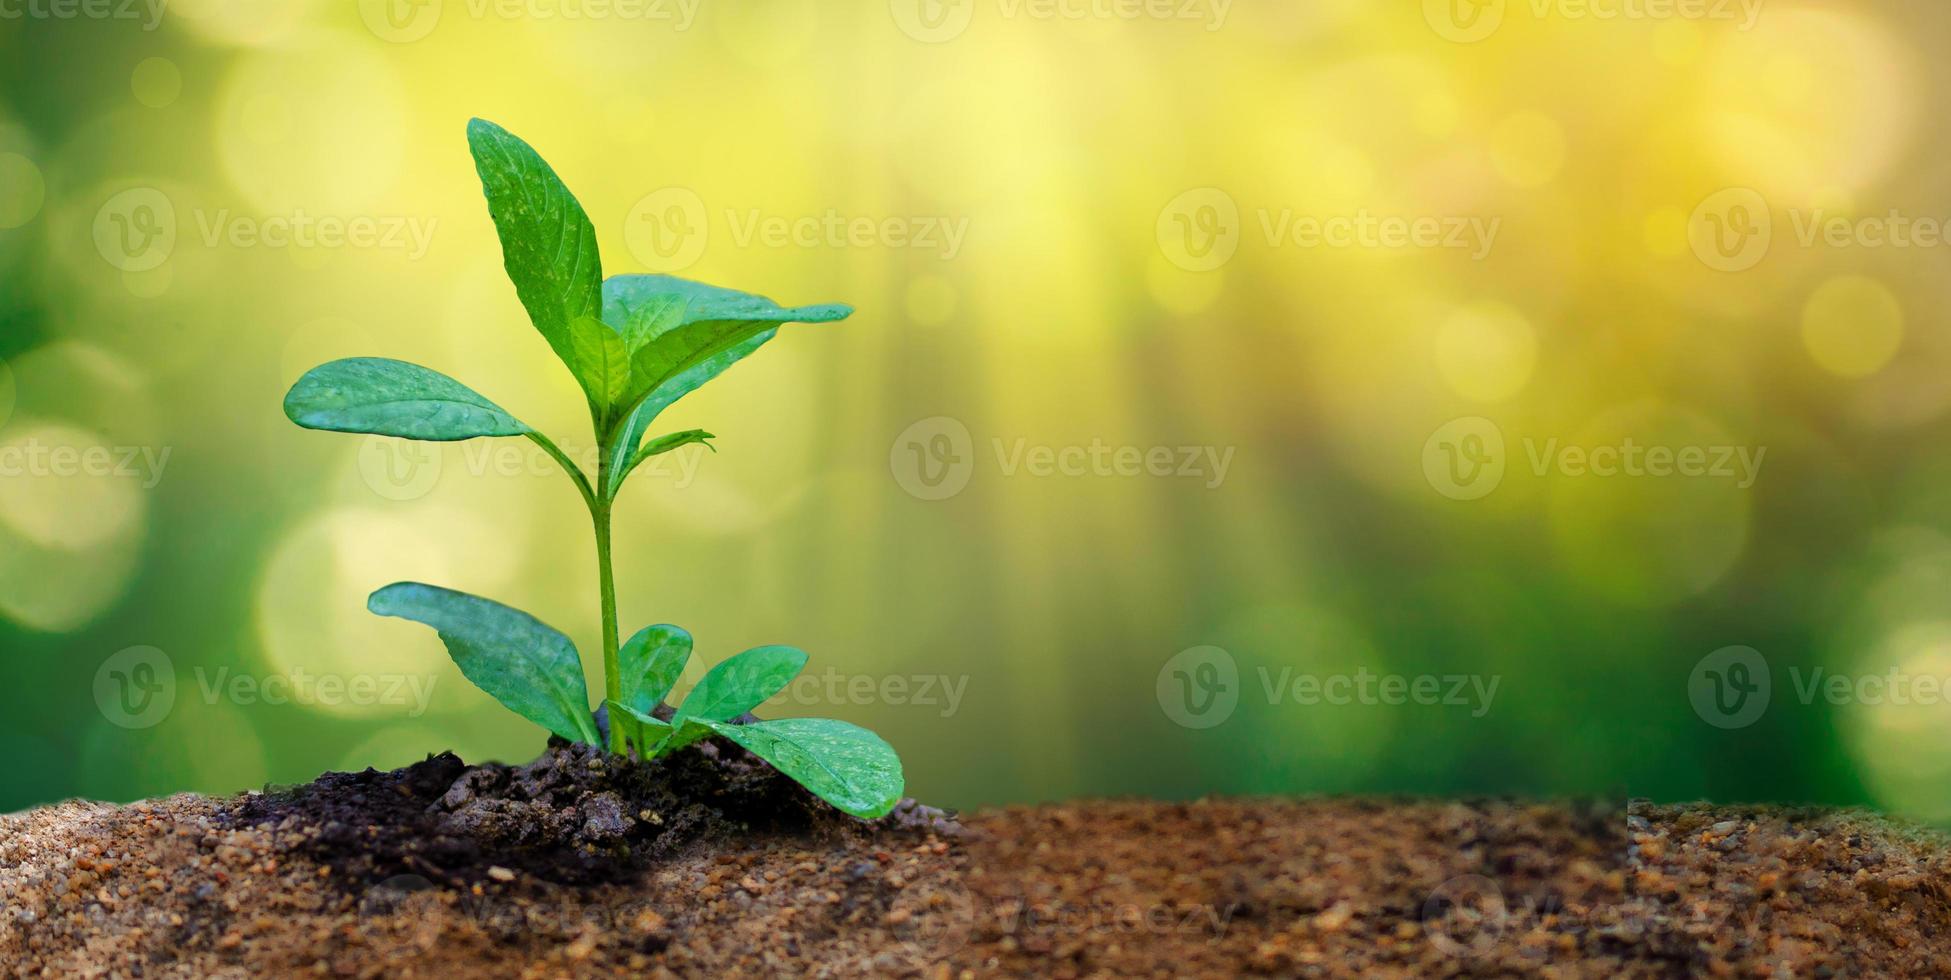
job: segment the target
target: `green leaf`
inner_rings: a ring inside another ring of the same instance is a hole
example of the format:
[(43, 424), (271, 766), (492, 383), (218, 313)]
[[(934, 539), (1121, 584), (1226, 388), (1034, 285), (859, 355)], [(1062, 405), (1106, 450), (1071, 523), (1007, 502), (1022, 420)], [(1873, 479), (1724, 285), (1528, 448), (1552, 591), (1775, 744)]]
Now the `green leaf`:
[(884, 740), (868, 730), (843, 722), (824, 719), (781, 719), (742, 725), (713, 721), (705, 722), (714, 732), (741, 745), (843, 812), (865, 819), (877, 819), (892, 811), (902, 798), (905, 781), (898, 756)]
[(677, 449), (689, 444), (702, 444), (716, 452), (710, 441), (717, 436), (704, 430), (687, 430), (659, 437), (647, 443), (629, 462), (620, 475), (613, 476), (612, 485), (618, 487), (639, 466), (648, 459)]
[(641, 758), (648, 759), (660, 754), (661, 747), (667, 742), (673, 730), (671, 725), (646, 713), (637, 711), (614, 700), (606, 700), (609, 723), (621, 733), (627, 742), (635, 745)]
[(586, 316), (572, 320), (569, 326), (573, 359), (569, 365), (587, 394), (600, 429), (607, 429), (612, 421), (611, 416), (616, 407), (628, 397), (632, 375), (629, 352), (621, 335), (596, 317)]
[(785, 308), (764, 297), (666, 276), (618, 276), (605, 283), (605, 309), (632, 308), (646, 302), (669, 302), (661, 297), (680, 295), (686, 300), (682, 315), (633, 353), (637, 389), (644, 393), (643, 399), (659, 411), (712, 378), (765, 342), (780, 324), (792, 322), (833, 322), (850, 316), (852, 308), (838, 304)]
[(516, 713), (571, 741), (601, 743), (591, 713), (579, 656), (570, 638), (524, 613), (480, 597), (418, 583), (397, 583), (372, 594), (368, 608), (375, 614), (412, 620), (436, 629), (451, 656), (468, 680)]
[(532, 429), (492, 402), (444, 374), (406, 362), (376, 358), (355, 358), (335, 361), (308, 371), (287, 394), (283, 407), (290, 420), (303, 427), (330, 431), (383, 435), (428, 441), (455, 441), (487, 436), (517, 436), (530, 434)]
[(501, 243), (506, 272), (537, 330), (565, 363), (575, 368), (576, 356), (571, 324), (580, 318), (601, 316), (601, 266), (593, 226), (579, 203), (541, 156), (526, 143), (490, 121), (472, 119), (467, 129), (470, 148)]
[(637, 711), (612, 700), (607, 700), (613, 725), (620, 716), (624, 726), (621, 730), (626, 739), (636, 744), (640, 758), (652, 759), (664, 756), (712, 736), (714, 732), (707, 724), (692, 720), (680, 720), (677, 726), (646, 713)]
[(613, 323), (633, 354), (659, 335), (682, 323), (688, 300), (682, 293), (651, 295), (628, 307), (611, 307), (606, 298), (605, 315), (618, 317)]
[[(672, 403), (711, 380), (770, 340), (780, 325), (793, 322), (820, 323), (845, 319), (853, 309), (839, 304), (785, 308), (764, 297), (660, 274), (612, 276), (602, 284), (603, 318), (612, 325), (644, 321), (646, 325), (622, 331), (633, 338), (633, 399), (625, 421), (612, 445), (611, 478), (618, 483), (654, 419)], [(681, 315), (673, 317), (670, 311), (675, 300), (683, 302)], [(604, 489), (613, 498), (615, 484)]]
[(804, 668), (808, 658), (804, 652), (787, 646), (762, 646), (745, 651), (713, 668), (688, 695), (678, 712), (678, 720), (727, 721), (753, 709), (785, 688)]
[(710, 440), (716, 438), (715, 434), (699, 429), (693, 429), (661, 436), (645, 444), (639, 455), (639, 460), (663, 454), (690, 444), (702, 444), (716, 451), (710, 444)]
[(846, 304), (826, 304), (786, 308), (763, 296), (668, 275), (626, 274), (613, 276), (604, 282), (602, 290), (605, 319), (613, 323), (623, 323), (623, 312), (652, 302), (663, 303), (673, 296), (684, 301), (681, 325), (709, 321), (740, 321), (780, 323), (796, 322), (817, 323), (844, 319), (854, 311)]
[[(629, 460), (658, 415), (681, 395), (695, 389), (768, 342), (776, 334), (776, 330), (767, 330), (741, 345), (713, 357), (673, 383), (667, 383), (644, 400), (639, 402), (615, 441), (612, 451), (616, 462)], [(629, 466), (620, 470), (612, 468), (612, 494), (624, 475), (628, 474)]]
[(679, 722), (679, 727), (675, 728), (656, 749), (656, 756), (666, 755), (711, 737), (714, 733), (707, 723), (689, 719), (673, 719)]
[(692, 637), (683, 629), (668, 624), (645, 627), (623, 644), (618, 654), (619, 674), (623, 704), (630, 709), (647, 715), (655, 709), (671, 691), (689, 660), (693, 647)]

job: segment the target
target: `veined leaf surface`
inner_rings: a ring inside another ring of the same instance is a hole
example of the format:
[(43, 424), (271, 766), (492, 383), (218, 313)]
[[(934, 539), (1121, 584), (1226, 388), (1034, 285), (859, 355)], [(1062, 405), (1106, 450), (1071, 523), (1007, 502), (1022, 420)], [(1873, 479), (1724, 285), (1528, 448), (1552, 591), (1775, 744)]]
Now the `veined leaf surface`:
[(591, 714), (580, 659), (570, 638), (525, 613), (480, 597), (420, 583), (399, 583), (377, 591), (369, 600), (369, 609), (375, 614), (412, 620), (434, 628), (465, 677), (504, 706), (567, 740), (598, 744), (600, 740)]
[(330, 362), (305, 373), (286, 396), (283, 409), (291, 420), (302, 427), (330, 431), (383, 435), (426, 441), (455, 441), (481, 437), (528, 435), (532, 429), (475, 391), (439, 372), (406, 362), (379, 358), (356, 358)]

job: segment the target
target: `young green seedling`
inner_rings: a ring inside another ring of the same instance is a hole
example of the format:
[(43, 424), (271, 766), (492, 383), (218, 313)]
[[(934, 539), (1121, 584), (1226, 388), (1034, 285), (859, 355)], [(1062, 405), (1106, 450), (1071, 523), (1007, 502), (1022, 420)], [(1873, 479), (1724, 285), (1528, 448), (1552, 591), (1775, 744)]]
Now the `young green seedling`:
[[(438, 442), (517, 436), (533, 441), (565, 470), (585, 502), (594, 525), (604, 646), (603, 661), (610, 751), (656, 758), (716, 734), (745, 747), (841, 810), (868, 819), (888, 814), (903, 794), (900, 760), (886, 743), (867, 730), (835, 720), (791, 719), (738, 724), (735, 720), (783, 689), (805, 665), (806, 655), (789, 647), (757, 647), (718, 665), (702, 679), (667, 723), (653, 717), (691, 656), (691, 637), (674, 626), (651, 626), (620, 644), (611, 549), (612, 510), (625, 480), (648, 458), (715, 437), (698, 429), (645, 438), (659, 413), (771, 340), (782, 324), (834, 322), (852, 314), (843, 304), (782, 308), (767, 298), (667, 276), (623, 274), (603, 280), (593, 227), (577, 200), (532, 147), (492, 123), (475, 118), (468, 126), (469, 145), (503, 249), (505, 269), (532, 323), (578, 381), (586, 397), (599, 447), (597, 473), (587, 474), (544, 435), (461, 383), (432, 370), (398, 360), (359, 358), (336, 361), (309, 371), (290, 391), (283, 406), (290, 420), (306, 428)], [(599, 744), (578, 653), (568, 636), (517, 610), (479, 597), (415, 582), (379, 589), (368, 603), (373, 613), (417, 621), (435, 629), (464, 676), (508, 708), (567, 740)]]

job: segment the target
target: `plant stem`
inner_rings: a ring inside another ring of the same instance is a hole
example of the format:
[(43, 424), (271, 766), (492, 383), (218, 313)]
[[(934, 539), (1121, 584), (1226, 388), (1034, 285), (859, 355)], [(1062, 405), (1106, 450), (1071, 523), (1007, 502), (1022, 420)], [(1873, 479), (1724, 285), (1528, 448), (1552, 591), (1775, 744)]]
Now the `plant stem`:
[[(611, 495), (601, 491), (608, 486), (607, 443), (599, 454), (598, 484), (593, 487), (582, 470), (548, 438), (540, 433), (530, 432), (527, 436), (546, 451), (572, 479), (591, 514), (596, 534), (603, 621), (605, 699), (620, 701), (619, 637), (617, 608), (611, 550)], [(611, 718), (608, 740), (610, 751), (620, 754), (625, 750), (618, 720)]]
[[(596, 413), (594, 426), (598, 440), (598, 461), (594, 484), (586, 498), (592, 516), (596, 538), (604, 647), (603, 664), (606, 701), (621, 703), (622, 699), (619, 653), (620, 645), (617, 602), (612, 555), (612, 515), (614, 503), (610, 457), (615, 434), (601, 413)], [(623, 755), (628, 753), (621, 720), (612, 714), (609, 718), (608, 749), (612, 754)]]
[[(606, 501), (591, 507), (596, 537), (603, 625), (603, 660), (606, 700), (621, 702), (618, 616), (611, 547), (611, 505)], [(610, 752), (620, 754), (624, 751), (620, 720), (611, 716), (608, 737)]]

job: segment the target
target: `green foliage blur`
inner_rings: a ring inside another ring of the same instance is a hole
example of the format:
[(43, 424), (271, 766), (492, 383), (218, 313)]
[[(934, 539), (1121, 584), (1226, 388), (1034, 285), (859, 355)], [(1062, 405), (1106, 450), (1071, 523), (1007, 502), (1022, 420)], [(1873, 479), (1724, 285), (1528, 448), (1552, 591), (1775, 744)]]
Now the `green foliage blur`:
[(1493, 793), (1822, 801), (1951, 822), (1950, 328), (1940, 314), (1951, 200), (1937, 167), (1946, 9), (1891, 1), (1729, 5), (1731, 16), (1578, 16), (1584, 5), (1514, 3), (1466, 24), (1449, 4), (1175, 5), (1187, 18), (971, 2), (939, 21), (913, 3), (650, 3), (639, 16), (563, 16), (563, 4), (178, 0), (157, 17), (0, 18), (0, 648), (10, 679), (0, 697), (0, 807), (251, 788), (454, 749), (470, 760), (532, 755), (543, 737), (466, 684), (428, 631), (365, 612), (370, 591), (409, 578), (510, 602), (600, 649), (588, 515), (547, 458), (489, 441), (433, 447), (308, 436), (284, 420), (279, 399), (307, 367), (340, 357), (389, 356), (438, 366), (583, 456), (595, 446), (576, 383), (531, 328), (507, 279), (462, 136), (468, 117), (492, 117), (542, 148), (590, 213), (608, 273), (665, 273), (857, 308), (846, 331), (782, 336), (661, 420), (717, 439), (668, 452), (618, 500), (617, 560), (623, 623), (681, 622), (713, 652), (790, 641), (816, 665), (761, 714), (848, 718), (901, 748), (911, 795), (953, 807), (1122, 794)]

